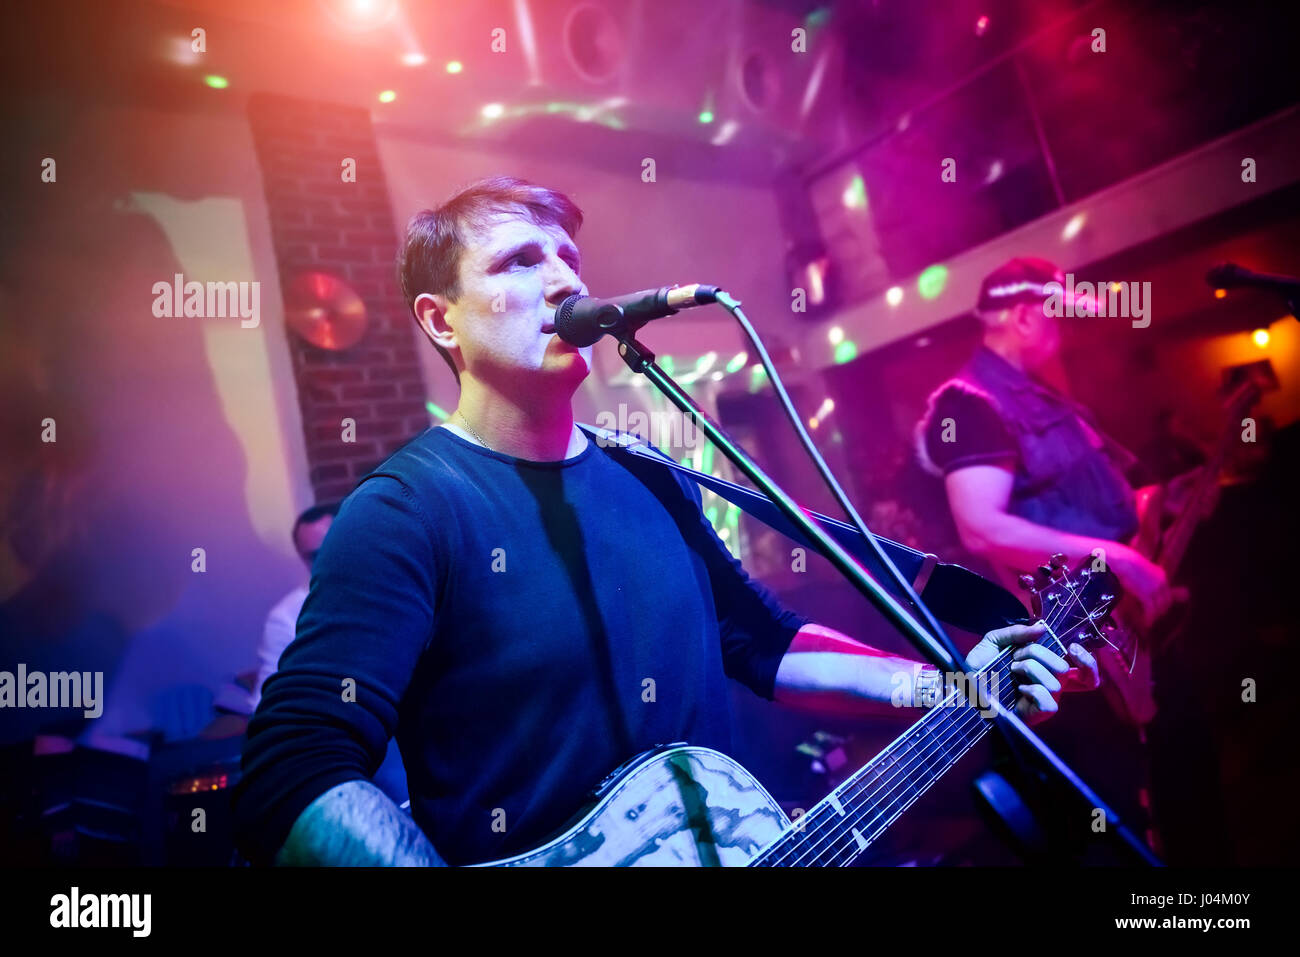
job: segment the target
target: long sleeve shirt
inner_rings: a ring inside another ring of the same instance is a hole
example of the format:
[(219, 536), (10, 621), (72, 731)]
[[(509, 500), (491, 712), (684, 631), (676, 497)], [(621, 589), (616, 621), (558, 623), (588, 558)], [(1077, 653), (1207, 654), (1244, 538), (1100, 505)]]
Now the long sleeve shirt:
[(270, 860), (307, 804), (339, 783), (369, 778), (383, 759), (387, 741), (395, 733), (407, 771), (412, 814), (440, 854), (452, 864), (483, 862), (530, 849), (579, 810), (591, 788), (628, 757), (657, 744), (684, 741), (725, 751), (731, 746), (726, 676), (771, 699), (778, 666), (796, 632), (809, 620), (783, 607), (736, 562), (702, 514), (698, 487), (666, 469), (623, 461), (591, 439), (582, 453), (558, 462), (531, 462), (491, 451), (442, 428), (432, 428), (402, 448), (346, 498), (318, 555), (295, 639), (266, 683), (250, 726), (235, 801), (240, 845), (254, 861)]

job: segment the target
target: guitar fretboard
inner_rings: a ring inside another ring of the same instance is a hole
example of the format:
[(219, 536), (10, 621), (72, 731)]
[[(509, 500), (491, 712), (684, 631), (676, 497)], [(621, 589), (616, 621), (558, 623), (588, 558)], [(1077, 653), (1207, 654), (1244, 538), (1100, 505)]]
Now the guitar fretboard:
[[(953, 691), (870, 762), (836, 788), (798, 820), (792, 828), (753, 858), (749, 866), (847, 866), (986, 735), (992, 725), (984, 716), (971, 687)], [(1010, 710), (1016, 698), (1016, 682), (1010, 672), (1014, 649), (1007, 649), (976, 675), (974, 682)], [(1065, 652), (1060, 641), (1050, 634), (1041, 642), (1063, 657)]]

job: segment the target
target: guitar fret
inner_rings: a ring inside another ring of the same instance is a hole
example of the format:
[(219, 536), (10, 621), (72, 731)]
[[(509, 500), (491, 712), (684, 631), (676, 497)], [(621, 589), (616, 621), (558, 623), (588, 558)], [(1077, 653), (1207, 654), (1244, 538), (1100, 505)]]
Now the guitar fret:
[[(970, 712), (978, 702), (951, 700), (928, 714), (880, 754), (877, 758), (843, 783), (803, 820), (798, 833), (788, 833), (764, 852), (763, 861), (776, 856), (797, 864), (833, 862), (848, 863), (865, 851), (872, 841), (900, 816), (989, 731), (989, 722), (982, 717), (973, 720)], [(989, 680), (988, 693), (995, 696), (1004, 708), (1012, 708), (1018, 691), (1010, 670), (1012, 659), (1008, 653), (978, 675), (978, 680)]]

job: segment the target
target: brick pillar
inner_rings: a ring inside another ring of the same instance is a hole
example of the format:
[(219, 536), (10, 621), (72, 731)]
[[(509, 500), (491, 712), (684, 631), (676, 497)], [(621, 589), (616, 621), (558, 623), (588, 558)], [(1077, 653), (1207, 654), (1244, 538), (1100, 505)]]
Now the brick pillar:
[[(273, 240), (282, 289), (301, 271), (318, 270), (335, 274), (353, 288), (365, 303), (369, 322), (364, 337), (342, 353), (319, 349), (289, 331), (289, 342), (305, 434), (310, 479), (317, 501), (343, 498), (363, 476), (400, 445), (429, 426), (414, 323), (408, 314), (395, 278), (396, 234), (389, 199), (368, 110), (260, 94), (250, 97), (249, 118), (263, 176)], [(342, 419), (356, 420), (355, 443), (342, 441)], [(356, 160), (356, 182), (342, 181), (343, 159)]]

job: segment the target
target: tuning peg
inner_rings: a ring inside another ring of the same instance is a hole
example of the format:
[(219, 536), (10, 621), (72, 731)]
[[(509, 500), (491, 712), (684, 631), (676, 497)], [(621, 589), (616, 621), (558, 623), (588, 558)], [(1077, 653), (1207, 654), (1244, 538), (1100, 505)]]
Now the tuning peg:
[(1067, 559), (1065, 554), (1061, 553), (1056, 553), (1050, 557), (1051, 566), (1054, 568), (1065, 568), (1067, 565)]
[(1023, 574), (1018, 577), (1018, 583), (1023, 590), (1032, 593), (1036, 591), (1036, 586), (1035, 579), (1031, 576), (1027, 574)]

